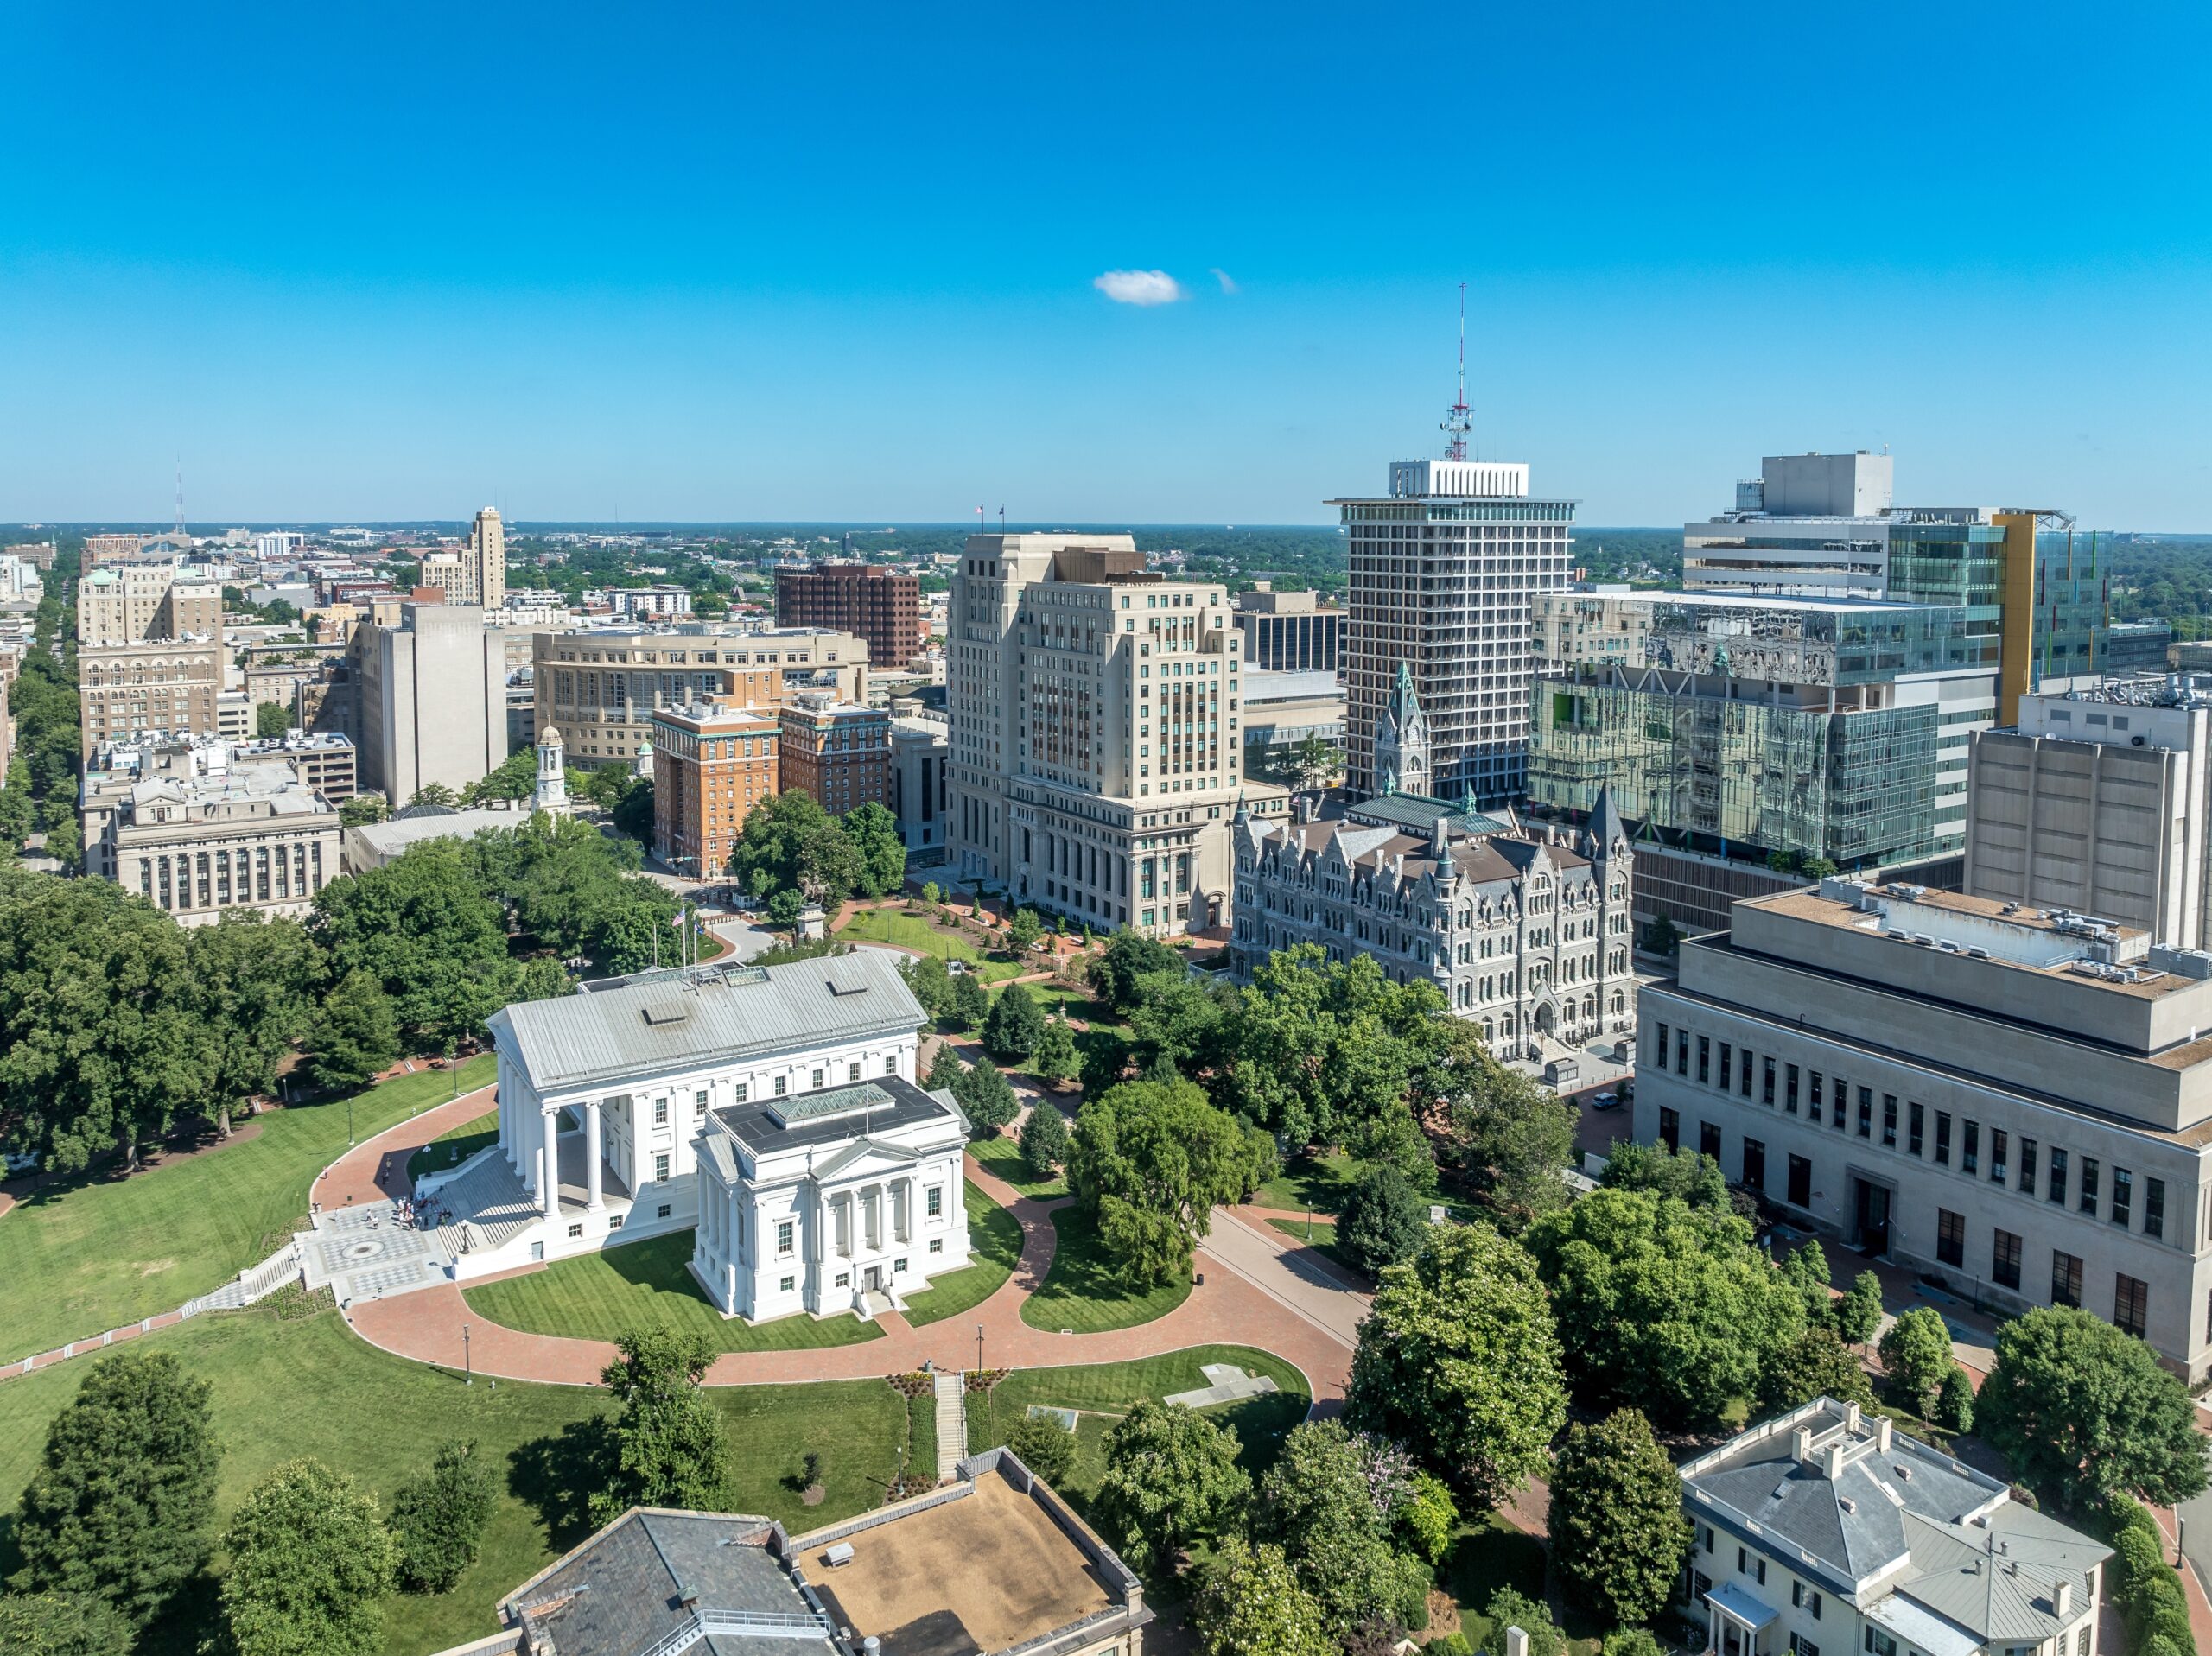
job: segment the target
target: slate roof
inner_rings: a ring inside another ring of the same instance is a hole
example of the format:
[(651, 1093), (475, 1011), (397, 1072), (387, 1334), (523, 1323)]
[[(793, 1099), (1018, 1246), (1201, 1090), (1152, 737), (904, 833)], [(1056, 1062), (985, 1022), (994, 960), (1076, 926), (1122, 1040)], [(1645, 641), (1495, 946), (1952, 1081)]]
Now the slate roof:
[(518, 1060), (540, 1093), (601, 1081), (610, 1082), (731, 1058), (808, 1051), (880, 1034), (912, 1032), (926, 1017), (898, 971), (899, 956), (883, 950), (861, 949), (769, 967), (711, 967), (634, 976), (613, 988), (509, 1006), (488, 1019), (497, 1044)]
[[(508, 1597), (501, 1606), (505, 1618), (527, 1629), (532, 1648), (545, 1644), (563, 1656), (642, 1656), (688, 1626), (698, 1625), (704, 1637), (688, 1647), (692, 1656), (833, 1656), (841, 1649), (819, 1602), (800, 1588), (770, 1548), (778, 1533), (767, 1518), (636, 1508), (614, 1521)], [(757, 1624), (745, 1635), (714, 1631), (718, 1620), (740, 1616)]]

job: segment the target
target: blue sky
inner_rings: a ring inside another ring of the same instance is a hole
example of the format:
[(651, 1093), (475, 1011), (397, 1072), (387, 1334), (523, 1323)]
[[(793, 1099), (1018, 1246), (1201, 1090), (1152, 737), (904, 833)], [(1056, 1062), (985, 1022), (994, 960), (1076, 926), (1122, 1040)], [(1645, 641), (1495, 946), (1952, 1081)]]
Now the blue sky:
[[(1467, 282), (1477, 452), (1533, 463), (1538, 488), (1580, 497), (1588, 523), (1667, 523), (1722, 506), (1765, 450), (1890, 446), (1907, 499), (2067, 505), (2101, 526), (2212, 530), (2212, 7), (1402, 6), (0, 6), (10, 115), (0, 137), (0, 518), (166, 518), (180, 454), (194, 521), (458, 517), (488, 501), (529, 518), (958, 520), (980, 501), (1033, 522), (1326, 521), (1322, 497), (1378, 489), (1390, 458), (1433, 452), (1451, 389), (1457, 283)], [(1111, 271), (1166, 272), (1184, 298), (1118, 303), (1095, 283)]]

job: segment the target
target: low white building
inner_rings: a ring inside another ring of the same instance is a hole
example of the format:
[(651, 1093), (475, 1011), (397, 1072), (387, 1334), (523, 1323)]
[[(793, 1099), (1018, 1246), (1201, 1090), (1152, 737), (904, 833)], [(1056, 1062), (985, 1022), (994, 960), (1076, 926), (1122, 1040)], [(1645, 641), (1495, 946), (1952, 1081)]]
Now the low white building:
[(960, 1159), (968, 1126), (949, 1094), (924, 1093), (915, 1084), (922, 1012), (887, 951), (863, 950), (770, 967), (719, 966), (661, 971), (593, 984), (575, 995), (507, 1006), (488, 1020), (498, 1057), (500, 1175), (518, 1179), (530, 1220), (521, 1231), (501, 1231), (499, 1251), (458, 1261), (462, 1277), (591, 1251), (699, 1222), (704, 1164), (705, 1218), (692, 1268), (726, 1313), (750, 1317), (887, 1309), (969, 1260)]
[(1743, 1434), (1679, 1469), (1694, 1539), (1681, 1587), (1694, 1614), (1704, 1615), (1715, 1656), (2095, 1656), (2102, 1567), (2113, 1549), (2015, 1500), (2006, 1484), (1894, 1431), (1890, 1421), (1823, 1397)]

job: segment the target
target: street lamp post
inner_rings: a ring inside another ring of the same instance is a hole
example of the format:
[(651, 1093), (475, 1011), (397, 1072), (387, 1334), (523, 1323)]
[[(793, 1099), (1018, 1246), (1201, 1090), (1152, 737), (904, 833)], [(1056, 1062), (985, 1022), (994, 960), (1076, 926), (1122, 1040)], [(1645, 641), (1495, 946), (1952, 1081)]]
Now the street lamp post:
[(979, 1374), (983, 1370), (983, 1358), (984, 1327), (979, 1323), (976, 1327), (976, 1332), (978, 1353), (976, 1367)]
[(465, 1384), (473, 1386), (473, 1361), (470, 1347), (470, 1331), (469, 1325), (464, 1324), (464, 1351)]

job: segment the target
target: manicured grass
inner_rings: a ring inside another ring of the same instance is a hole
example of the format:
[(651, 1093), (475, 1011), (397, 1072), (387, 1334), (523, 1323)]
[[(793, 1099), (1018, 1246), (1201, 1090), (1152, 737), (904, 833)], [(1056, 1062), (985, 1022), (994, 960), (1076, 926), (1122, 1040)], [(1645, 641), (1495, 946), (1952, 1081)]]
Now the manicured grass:
[[(147, 1337), (149, 1348), (169, 1352), (212, 1386), (215, 1430), (222, 1448), (218, 1527), (258, 1478), (285, 1460), (309, 1455), (361, 1481), (389, 1511), (391, 1495), (448, 1437), (473, 1440), (498, 1471), (499, 1500), (479, 1558), (452, 1592), (436, 1597), (394, 1596), (385, 1608), (391, 1656), (438, 1651), (497, 1630), (493, 1604), (589, 1531), (583, 1502), (599, 1482), (599, 1418), (614, 1413), (610, 1399), (594, 1388), (476, 1382), (379, 1353), (347, 1333), (334, 1310), (286, 1323), (266, 1306), (239, 1313), (216, 1313)], [(717, 1388), (709, 1393), (728, 1425), (734, 1507), (773, 1517), (797, 1533), (880, 1505), (908, 1428), (906, 1401), (879, 1380), (795, 1386)], [(73, 1397), (91, 1363), (82, 1359), (0, 1384), (0, 1487), (11, 1495), (0, 1522), (0, 1577), (16, 1569), (13, 1495), (31, 1476), (52, 1417)], [(138, 1656), (187, 1656), (206, 1628), (190, 1612), (205, 1613), (205, 1596), (142, 1641)], [(810, 1509), (793, 1486), (807, 1450), (820, 1455), (825, 1500)]]
[[(342, 1100), (277, 1110), (261, 1116), (255, 1138), (124, 1177), (101, 1173), (44, 1189), (0, 1218), (0, 1282), (12, 1285), (4, 1317), (0, 1317), (0, 1362), (29, 1355), (175, 1308), (264, 1258), (307, 1223), (312, 1184), (317, 1174), (347, 1146), (347, 1107)], [(364, 1139), (454, 1095), (453, 1071), (425, 1069), (356, 1094), (352, 1110), (355, 1136)], [(462, 1091), (493, 1080), (495, 1062), (487, 1055), (467, 1061), (458, 1077)]]
[(819, 1319), (803, 1313), (755, 1325), (719, 1314), (686, 1268), (694, 1249), (693, 1233), (688, 1229), (558, 1261), (540, 1271), (502, 1279), (463, 1291), (469, 1307), (489, 1321), (526, 1332), (614, 1341), (628, 1331), (658, 1323), (702, 1332), (721, 1350), (736, 1352), (813, 1348), (845, 1345), (880, 1338), (882, 1331), (849, 1314)]
[(1276, 1380), (1279, 1393), (1205, 1410), (1207, 1416), (1236, 1430), (1242, 1443), (1239, 1462), (1255, 1480), (1276, 1457), (1283, 1436), (1304, 1418), (1310, 1403), (1306, 1380), (1295, 1367), (1267, 1353), (1243, 1347), (1213, 1346), (1193, 1348), (1136, 1361), (1016, 1371), (986, 1393), (971, 1393), (966, 1402), (970, 1452), (1001, 1443), (1033, 1404), (1079, 1410), (1076, 1469), (1061, 1489), (1081, 1505), (1095, 1493), (1103, 1471), (1103, 1443), (1108, 1428), (1138, 1402), (1205, 1386), (1203, 1364), (1233, 1364), (1250, 1374), (1265, 1374)]
[(1518, 1530), (1494, 1513), (1462, 1529), (1438, 1572), (1438, 1587), (1459, 1605), (1462, 1628), (1473, 1649), (1502, 1650), (1503, 1631), (1482, 1613), (1493, 1594), (1502, 1587), (1511, 1587), (1543, 1602), (1547, 1556), (1541, 1541)]
[(1007, 1282), (1019, 1259), (1021, 1245), (1021, 1226), (1011, 1213), (995, 1203), (971, 1182), (964, 1183), (971, 1248), (971, 1263), (908, 1299), (906, 1317), (910, 1325), (922, 1325), (973, 1310)]
[(1017, 1140), (1012, 1137), (995, 1136), (970, 1142), (968, 1152), (987, 1171), (1025, 1196), (1044, 1198), (1058, 1197), (1068, 1194), (1065, 1175), (1058, 1174), (1048, 1179), (1041, 1179), (1022, 1155)]
[(1366, 1274), (1337, 1243), (1335, 1220), (1317, 1217), (1309, 1223), (1305, 1220), (1273, 1219), (1268, 1221), (1272, 1227), (1298, 1242), (1325, 1256), (1334, 1264), (1363, 1279)]
[(1154, 1321), (1177, 1308), (1191, 1291), (1188, 1273), (1163, 1285), (1138, 1292), (1128, 1290), (1116, 1278), (1095, 1228), (1075, 1207), (1054, 1210), (1052, 1217), (1058, 1238), (1054, 1256), (1044, 1282), (1021, 1305), (1022, 1320), (1034, 1328), (1086, 1333), (1122, 1329)]
[(891, 909), (869, 909), (859, 910), (836, 935), (842, 942), (878, 942), (944, 959), (968, 962), (987, 983), (1011, 978), (1032, 968), (1018, 962), (989, 958), (968, 937), (935, 927), (920, 916)]
[(1262, 1185), (1253, 1199), (1257, 1205), (1286, 1209), (1312, 1209), (1318, 1213), (1338, 1212), (1364, 1166), (1351, 1156), (1335, 1153), (1316, 1160), (1300, 1157), (1288, 1163), (1276, 1177)]
[(496, 1108), (475, 1119), (451, 1129), (414, 1152), (408, 1165), (409, 1180), (416, 1181), (427, 1175), (454, 1167), (498, 1140), (499, 1114)]

